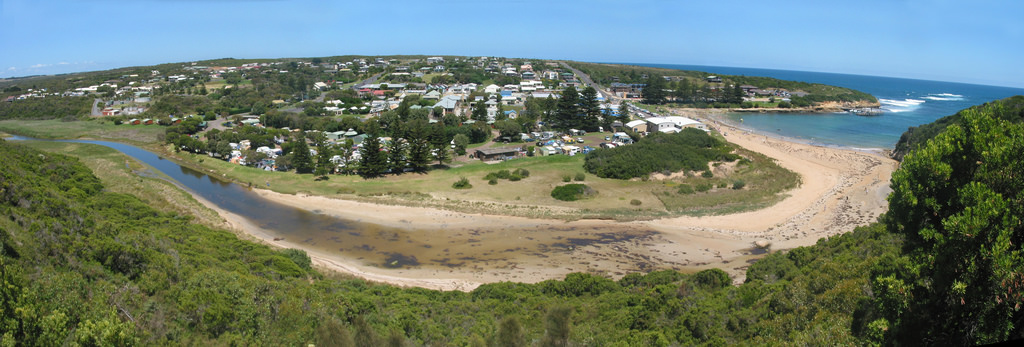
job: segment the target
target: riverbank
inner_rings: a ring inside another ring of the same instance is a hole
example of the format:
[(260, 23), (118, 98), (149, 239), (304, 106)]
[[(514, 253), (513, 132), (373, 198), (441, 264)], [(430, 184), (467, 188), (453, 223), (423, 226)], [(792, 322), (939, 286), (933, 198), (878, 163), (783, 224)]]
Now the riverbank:
[[(686, 271), (715, 267), (723, 268), (737, 281), (742, 281), (749, 260), (757, 257), (756, 244), (769, 244), (772, 251), (814, 244), (820, 238), (851, 231), (856, 226), (871, 223), (887, 209), (888, 180), (897, 163), (878, 153), (808, 145), (752, 133), (715, 120), (713, 114), (676, 109), (674, 113), (703, 120), (722, 133), (728, 141), (775, 159), (780, 165), (799, 174), (803, 184), (787, 193), (788, 197), (772, 207), (749, 212), (718, 216), (682, 217), (633, 222), (597, 220), (564, 221), (510, 216), (453, 212), (432, 208), (374, 204), (315, 196), (283, 194), (265, 190), (257, 190), (261, 196), (274, 202), (355, 221), (411, 230), (435, 238), (435, 243), (459, 246), (492, 248), (495, 252), (508, 251), (505, 258), (446, 268), (414, 267), (391, 269), (376, 266), (332, 252), (323, 252), (296, 240), (280, 240), (237, 217), (225, 215), (240, 231), (277, 246), (305, 249), (319, 266), (373, 281), (446, 290), (469, 290), (481, 284), (501, 281), (534, 282), (559, 278), (571, 272), (592, 272), (618, 278), (628, 272), (670, 268)], [(567, 241), (565, 250), (539, 253), (525, 250), (536, 244), (547, 245), (600, 232), (635, 234), (634, 238), (574, 246)]]

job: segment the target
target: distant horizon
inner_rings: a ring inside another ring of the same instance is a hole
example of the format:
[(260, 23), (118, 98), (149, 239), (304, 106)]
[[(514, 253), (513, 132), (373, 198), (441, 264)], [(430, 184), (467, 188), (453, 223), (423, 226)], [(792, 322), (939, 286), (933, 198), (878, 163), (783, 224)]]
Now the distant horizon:
[(340, 51), (359, 51), (381, 56), (404, 52), (441, 52), (460, 56), (545, 57), (552, 60), (609, 61), (756, 68), (902, 78), (1020, 88), (1024, 88), (1024, 44), (1024, 22), (1017, 18), (1024, 10), (1024, 1), (964, 2), (944, 0), (827, 2), (809, 0), (684, 2), (643, 0), (625, 2), (616, 0), (568, 1), (517, 0), (510, 2), (478, 2), (462, 0), (365, 2), (324, 2), (309, 0), (147, 0), (141, 1), (1, 0), (0, 9), (0, 77), (60, 74), (229, 56), (276, 58), (331, 56)]
[(164, 62), (145, 65), (130, 65), (91, 70), (85, 70), (46, 74), (40, 74), (0, 77), (0, 82), (6, 82), (37, 77), (57, 76), (84, 73), (93, 73), (119, 69), (144, 67), (168, 64), (181, 64), (224, 59), (249, 60), (278, 60), (323, 58), (343, 56), (365, 56), (369, 57), (382, 56), (443, 56), (476, 57), (485, 56), (509, 59), (567, 61), (575, 61), (589, 63), (643, 66), (650, 65), (673, 65), (714, 68), (732, 68), (766, 70), (815, 73), (888, 78), (972, 85), (995, 87), (1024, 90), (1024, 83), (1020, 86), (992, 84), (979, 82), (945, 80), (898, 76), (828, 71), (818, 71), (802, 69), (791, 69), (764, 67), (712, 65), (666, 62), (627, 62), (593, 61), (573, 59), (559, 59), (528, 57), (509, 57), (493, 55), (428, 54), (361, 54), (349, 53), (320, 56), (303, 56), (266, 58), (262, 57), (226, 57)]

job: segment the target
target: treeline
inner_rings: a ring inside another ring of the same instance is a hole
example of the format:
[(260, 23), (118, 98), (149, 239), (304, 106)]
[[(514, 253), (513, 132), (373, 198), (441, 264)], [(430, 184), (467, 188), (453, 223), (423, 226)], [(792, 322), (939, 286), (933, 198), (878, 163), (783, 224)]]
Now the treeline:
[[(909, 128), (902, 134), (891, 155), (893, 159), (900, 160), (908, 153), (923, 145), (951, 125), (961, 123), (964, 110), (952, 115), (943, 117), (931, 123)], [(968, 110), (980, 111), (992, 114), (995, 117), (1014, 123), (1024, 123), (1024, 96), (1018, 95), (969, 108)]]
[(0, 119), (76, 119), (90, 115), (92, 106), (93, 99), (86, 97), (58, 97), (51, 96), (43, 98), (29, 98), (22, 100), (16, 100), (12, 102), (4, 102), (0, 101)]
[(635, 144), (613, 148), (601, 148), (587, 154), (584, 164), (584, 169), (602, 178), (628, 179), (647, 176), (652, 173), (663, 172), (677, 172), (682, 170), (697, 171), (709, 171), (708, 163), (712, 161), (732, 161), (738, 159), (738, 155), (732, 153), (732, 148), (727, 144), (710, 136), (704, 131), (693, 128), (687, 128), (676, 134), (656, 133), (642, 138)]
[(809, 94), (801, 97), (792, 97), (793, 101), (783, 106), (807, 107), (819, 102), (832, 101), (850, 102), (857, 101), (878, 102), (874, 96), (857, 90), (815, 83), (783, 80), (767, 77), (723, 75), (714, 75), (722, 79), (721, 83), (709, 83), (706, 78), (713, 74), (705, 72), (623, 65), (570, 62), (572, 66), (586, 73), (595, 81), (608, 87), (612, 82), (655, 85), (644, 90), (645, 103), (658, 104), (669, 102), (692, 105), (696, 107), (743, 107), (742, 95), (737, 92), (740, 85), (750, 85), (763, 89), (784, 89), (790, 92), (801, 91)]

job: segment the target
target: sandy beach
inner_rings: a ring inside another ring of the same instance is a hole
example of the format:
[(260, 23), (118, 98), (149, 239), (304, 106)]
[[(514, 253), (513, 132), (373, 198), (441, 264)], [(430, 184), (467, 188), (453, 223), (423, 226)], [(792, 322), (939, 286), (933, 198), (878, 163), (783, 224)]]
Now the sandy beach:
[[(721, 216), (685, 217), (633, 222), (618, 222), (602, 220), (559, 221), (506, 216), (462, 213), (429, 208), (382, 205), (312, 196), (284, 194), (258, 189), (260, 195), (275, 202), (350, 220), (406, 230), (409, 234), (427, 239), (422, 247), (431, 248), (433, 256), (443, 257), (450, 266), (429, 266), (386, 268), (312, 246), (310, 241), (280, 239), (242, 218), (203, 201), (223, 216), (234, 229), (274, 246), (305, 249), (319, 268), (349, 274), (372, 281), (442, 290), (471, 290), (483, 283), (511, 281), (532, 283), (550, 279), (560, 279), (570, 272), (589, 272), (617, 278), (627, 273), (669, 268), (685, 271), (716, 267), (727, 270), (738, 283), (742, 281), (748, 261), (757, 257), (756, 243), (769, 243), (772, 251), (814, 244), (820, 238), (848, 232), (857, 226), (873, 222), (887, 209), (888, 181), (897, 163), (881, 154), (807, 145), (743, 131), (693, 111), (675, 111), (681, 115), (700, 119), (722, 133), (728, 141), (775, 159), (782, 166), (799, 174), (802, 181), (800, 186), (786, 193), (788, 197), (771, 207), (755, 211)], [(482, 256), (457, 260), (465, 252)]]

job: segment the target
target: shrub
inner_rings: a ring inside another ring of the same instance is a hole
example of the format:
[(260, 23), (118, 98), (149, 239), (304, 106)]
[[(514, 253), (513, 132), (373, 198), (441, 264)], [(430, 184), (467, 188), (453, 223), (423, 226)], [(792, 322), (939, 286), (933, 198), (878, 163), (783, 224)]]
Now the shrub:
[(713, 186), (711, 183), (703, 183), (696, 185), (695, 191), (699, 192), (706, 192), (710, 190)]
[(720, 182), (717, 184), (717, 188), (726, 188), (728, 187), (728, 183), (726, 182)]
[(568, 174), (564, 174), (566, 175), (563, 175), (562, 180), (564, 182), (570, 182), (572, 180), (572, 176)]
[(736, 190), (743, 189), (745, 186), (745, 182), (742, 180), (737, 180), (733, 182), (733, 184), (732, 189)]
[(527, 169), (523, 169), (519, 168), (521, 169), (517, 169), (512, 173), (515, 175), (517, 175), (523, 178), (529, 177), (530, 173)]
[(551, 195), (553, 198), (564, 201), (575, 201), (597, 193), (593, 189), (583, 184), (569, 184), (556, 187), (552, 190)]
[(693, 188), (693, 187), (688, 184), (683, 184), (678, 187), (677, 193), (683, 195), (693, 194), (695, 192)]
[(498, 183), (497, 179), (495, 179), (493, 178), (488, 181), (489, 186), (490, 185), (496, 185)]
[(636, 199), (632, 199), (630, 202), (630, 204), (634, 206), (638, 206), (642, 204), (642, 202), (640, 200)]
[(701, 177), (707, 178), (711, 178), (713, 177), (713, 173), (709, 170), (705, 170), (701, 173)]
[(454, 183), (453, 183), (452, 187), (456, 189), (467, 189), (472, 188), (472, 186), (469, 182), (469, 180), (462, 176), (459, 180)]
[(584, 181), (585, 179), (585, 174), (583, 173), (577, 173), (574, 178), (575, 181)]

